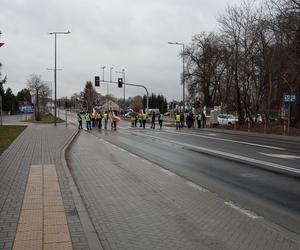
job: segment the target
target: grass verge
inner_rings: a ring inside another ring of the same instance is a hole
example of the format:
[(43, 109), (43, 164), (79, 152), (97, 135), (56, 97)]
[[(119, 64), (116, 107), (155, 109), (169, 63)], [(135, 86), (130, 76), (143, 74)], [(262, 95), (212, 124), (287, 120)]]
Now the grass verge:
[(4, 126), (0, 126), (0, 154), (17, 138), (19, 134), (21, 134), (26, 127), (27, 126), (25, 126), (5, 125)]

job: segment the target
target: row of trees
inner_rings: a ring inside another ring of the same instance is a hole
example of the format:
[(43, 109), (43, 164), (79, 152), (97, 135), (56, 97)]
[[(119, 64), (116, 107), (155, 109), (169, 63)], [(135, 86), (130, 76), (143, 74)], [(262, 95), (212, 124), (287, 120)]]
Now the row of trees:
[(202, 33), (194, 36), (190, 45), (186, 47), (182, 54), (187, 62), (185, 77), (189, 94), (189, 98), (193, 99), (198, 95), (202, 96), (201, 103), (209, 107), (222, 105), (227, 112), (233, 111), (237, 113), (240, 124), (244, 123), (245, 117), (252, 119), (255, 114), (264, 112), (267, 122), (272, 115), (271, 109), (278, 114), (282, 106), (283, 94), (287, 92), (296, 93), (297, 101), (295, 108), (295, 124), (300, 124), (300, 6), (299, 0), (268, 0), (262, 4), (252, 1), (244, 1), (240, 6), (228, 7), (225, 13), (218, 19), (219, 31), (215, 33)]
[[(98, 106), (109, 100), (113, 101), (123, 108), (124, 104), (124, 99), (120, 98), (118, 99), (111, 95), (102, 95), (96, 91), (91, 81), (87, 81), (84, 88), (80, 93), (76, 93), (72, 95), (69, 103), (71, 107), (76, 107), (78, 104), (78, 108), (89, 110), (92, 110), (93, 107)], [(161, 94), (157, 95), (153, 93), (149, 97), (149, 108), (159, 108), (161, 112), (166, 112), (168, 107), (167, 106), (167, 101), (165, 97)], [(129, 97), (126, 101), (126, 106), (132, 109), (137, 112), (141, 110), (146, 108), (146, 95), (142, 96)], [(62, 99), (62, 104), (64, 101)]]
[(36, 74), (31, 74), (27, 81), (27, 88), (20, 90), (15, 96), (10, 88), (8, 88), (5, 91), (3, 85), (7, 79), (2, 80), (0, 86), (0, 93), (2, 97), (2, 110), (13, 113), (19, 111), (20, 106), (34, 104), (35, 118), (36, 120), (40, 120), (40, 116), (46, 109), (46, 105), (49, 100), (49, 95), (50, 93), (48, 84), (42, 81), (41, 76)]

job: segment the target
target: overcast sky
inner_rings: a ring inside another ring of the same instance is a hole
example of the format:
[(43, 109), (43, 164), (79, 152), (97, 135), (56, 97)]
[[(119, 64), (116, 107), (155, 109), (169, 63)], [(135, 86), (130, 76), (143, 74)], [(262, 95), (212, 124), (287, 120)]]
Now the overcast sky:
[[(217, 31), (217, 17), (223, 13), (228, 4), (233, 5), (238, 4), (241, 0), (111, 0), (107, 1), (95, 0), (1, 0), (0, 22), (1, 40), (5, 45), (0, 48), (0, 61), (3, 65), (2, 74), (8, 76), (8, 82), (4, 88), (12, 87), (14, 94), (26, 86), (26, 81), (32, 73), (41, 74), (44, 81), (53, 82), (53, 71), (47, 71), (46, 68), (54, 68), (54, 36), (48, 35), (48, 32), (70, 30), (71, 34), (57, 36), (57, 67), (64, 69), (57, 74), (58, 97), (66, 96), (70, 97), (73, 93), (82, 91), (87, 80), (93, 81), (95, 75), (100, 75), (102, 80), (102, 66), (106, 66), (105, 73), (105, 80), (109, 80), (110, 76), (109, 68), (113, 67), (113, 81), (121, 75), (114, 72), (121, 71), (124, 67), (126, 75), (126, 82), (146, 85), (150, 93), (162, 93), (169, 101), (173, 99), (182, 100), (182, 88), (180, 84), (180, 74), (182, 70), (182, 62), (178, 55), (182, 47), (174, 45), (167, 45), (168, 41), (189, 44), (193, 35), (205, 31)], [(127, 86), (125, 96), (143, 95), (145, 90)], [(109, 85), (109, 92), (117, 97), (123, 96), (123, 90), (119, 89), (114, 85)], [(106, 94), (107, 88), (104, 84), (96, 90), (102, 94)]]

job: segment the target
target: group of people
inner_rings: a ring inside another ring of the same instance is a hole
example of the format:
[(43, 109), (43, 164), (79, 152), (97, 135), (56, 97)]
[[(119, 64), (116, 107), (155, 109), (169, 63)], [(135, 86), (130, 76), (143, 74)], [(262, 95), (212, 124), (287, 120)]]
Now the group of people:
[(196, 115), (191, 112), (188, 113), (185, 117), (183, 112), (178, 112), (175, 114), (175, 118), (176, 130), (180, 130), (179, 129), (184, 127), (184, 122), (186, 122), (187, 127), (190, 128), (195, 127), (195, 122), (196, 120), (197, 127), (200, 128), (204, 128), (206, 124), (206, 116), (204, 112), (202, 111), (201, 113), (197, 114)]
[(91, 131), (93, 127), (98, 127), (98, 129), (102, 129), (102, 125), (104, 125), (104, 129), (107, 129), (108, 123), (109, 122), (110, 122), (112, 131), (117, 129), (117, 124), (120, 120), (120, 118), (116, 116), (114, 112), (110, 112), (106, 111), (104, 113), (102, 112), (97, 112), (95, 111), (91, 113), (90, 112), (86, 112), (82, 117), (80, 113), (77, 114), (78, 128), (78, 129), (82, 129), (83, 128), (82, 124), (84, 119), (86, 123), (86, 129)]
[[(142, 112), (138, 114), (133, 113), (130, 115), (131, 127), (137, 127), (138, 122), (139, 123), (139, 127), (141, 127), (145, 128), (146, 126), (147, 120), (149, 119), (149, 115), (146, 113), (142, 113)], [(160, 129), (162, 128), (164, 117), (163, 113), (162, 115), (161, 113), (157, 115), (155, 112), (153, 112), (150, 114), (151, 118), (151, 128), (154, 129), (155, 129), (155, 125), (156, 119), (158, 120), (158, 123), (160, 127)], [(157, 118), (156, 117), (157, 116)]]

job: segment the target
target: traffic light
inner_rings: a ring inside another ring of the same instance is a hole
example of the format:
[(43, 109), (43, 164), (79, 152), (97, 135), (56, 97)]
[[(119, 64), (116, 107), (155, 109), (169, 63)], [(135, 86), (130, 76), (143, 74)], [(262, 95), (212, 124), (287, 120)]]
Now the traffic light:
[(95, 76), (95, 86), (98, 87), (100, 86), (100, 77), (99, 76)]
[(122, 88), (123, 80), (122, 78), (118, 78), (118, 88)]

